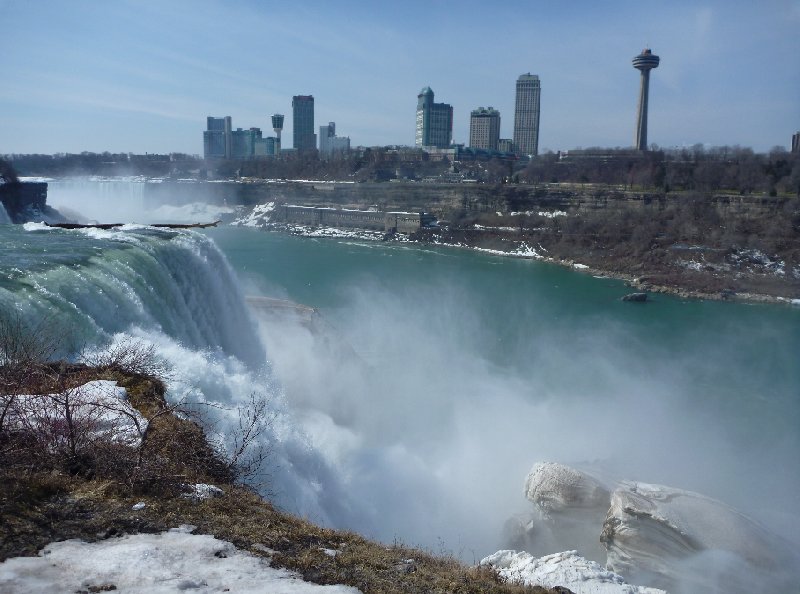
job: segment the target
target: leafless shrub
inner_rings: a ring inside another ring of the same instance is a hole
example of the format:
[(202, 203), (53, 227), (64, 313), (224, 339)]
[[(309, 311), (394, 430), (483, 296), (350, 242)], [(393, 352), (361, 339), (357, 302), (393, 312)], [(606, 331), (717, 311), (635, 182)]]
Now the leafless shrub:
[[(5, 317), (0, 328), (0, 443), (0, 472), (27, 469), (37, 471), (59, 470), (74, 475), (110, 479), (127, 491), (163, 495), (178, 495), (189, 484), (206, 482), (229, 483), (235, 480), (250, 481), (257, 476), (270, 451), (263, 437), (272, 422), (268, 400), (252, 394), (249, 405), (239, 410), (239, 426), (226, 448), (210, 443), (201, 425), (193, 420), (184, 403), (166, 403), (164, 378), (171, 372), (170, 366), (158, 355), (154, 346), (132, 339), (118, 341), (103, 351), (82, 355), (83, 363), (54, 362), (50, 360), (59, 349), (54, 335), (47, 330), (55, 326), (41, 325), (32, 329), (18, 317)], [(120, 386), (127, 390), (126, 396), (117, 393)], [(96, 383), (95, 380), (107, 380), (114, 383)]]
[(168, 361), (158, 355), (155, 346), (132, 338), (127, 337), (103, 350), (89, 354), (85, 353), (80, 358), (88, 365), (101, 369), (111, 369), (124, 371), (130, 373), (149, 376), (165, 380), (172, 376), (172, 368)]
[[(272, 427), (276, 414), (272, 408), (269, 397), (253, 392), (246, 405), (237, 407), (238, 424), (227, 441), (224, 436), (209, 439), (211, 444), (222, 457), (233, 480), (261, 489), (265, 486), (262, 474), (262, 468), (272, 453), (273, 447), (267, 439)], [(218, 434), (211, 423), (205, 423), (208, 434)]]

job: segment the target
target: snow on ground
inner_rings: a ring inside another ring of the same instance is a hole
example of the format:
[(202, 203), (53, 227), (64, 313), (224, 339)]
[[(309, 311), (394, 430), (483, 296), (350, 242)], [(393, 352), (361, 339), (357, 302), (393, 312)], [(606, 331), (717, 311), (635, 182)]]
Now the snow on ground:
[(519, 227), (501, 226), (486, 226), (478, 224), (474, 224), (473, 228), (477, 230), (485, 230), (501, 232), (515, 232), (519, 231)]
[[(522, 242), (515, 250), (511, 251), (496, 250), (485, 248), (481, 248), (465, 245), (461, 245), (457, 247), (466, 247), (474, 250), (480, 252), (504, 256), (518, 257), (525, 258), (543, 259), (545, 257), (534, 248), (530, 246), (525, 242)], [(544, 249), (539, 246), (540, 250)]]
[(96, 380), (66, 391), (61, 394), (15, 396), (9, 410), (9, 425), (19, 429), (28, 429), (40, 434), (45, 432), (49, 438), (58, 440), (59, 436), (57, 432), (68, 408), (74, 423), (86, 430), (88, 434), (97, 439), (109, 439), (136, 448), (141, 442), (141, 436), (149, 423), (127, 400), (127, 392), (114, 381)]
[(498, 571), (500, 575), (510, 581), (517, 581), (532, 586), (554, 587), (563, 586), (577, 594), (666, 594), (663, 590), (627, 584), (622, 577), (604, 568), (597, 563), (578, 556), (577, 551), (568, 551), (537, 558), (528, 553), (508, 550), (503, 550), (483, 559), (480, 565), (489, 565)]
[(193, 526), (185, 525), (160, 534), (136, 534), (91, 543), (75, 540), (52, 543), (43, 549), (37, 557), (18, 557), (9, 559), (0, 564), (0, 591), (7, 594), (96, 591), (114, 591), (122, 594), (146, 592), (153, 594), (177, 593), (189, 590), (200, 593), (218, 592), (292, 594), (356, 594), (358, 589), (340, 585), (322, 586), (302, 581), (296, 574), (269, 566), (269, 560), (238, 549), (231, 544), (208, 535), (192, 535)]
[[(285, 230), (292, 234), (299, 235), (306, 237), (315, 237), (355, 239), (376, 240), (381, 240), (385, 237), (385, 233), (381, 231), (373, 231), (357, 229), (343, 229), (332, 227), (309, 227), (301, 225), (286, 224)], [(405, 236), (400, 235), (396, 235), (394, 240), (401, 240)]]
[(266, 225), (270, 220), (271, 214), (275, 207), (275, 202), (268, 202), (270, 203), (256, 205), (248, 214), (235, 220), (230, 224), (239, 226), (260, 227)]
[(565, 216), (568, 216), (568, 212), (557, 210), (555, 211), (514, 211), (509, 213), (509, 216), (521, 216), (519, 215), (531, 216), (536, 215), (547, 218), (553, 218)]

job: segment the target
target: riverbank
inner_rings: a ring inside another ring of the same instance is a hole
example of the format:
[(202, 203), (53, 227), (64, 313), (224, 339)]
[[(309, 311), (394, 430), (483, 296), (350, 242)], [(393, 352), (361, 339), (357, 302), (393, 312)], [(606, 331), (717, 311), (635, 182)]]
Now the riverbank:
[[(257, 208), (249, 216), (236, 220), (233, 224), (258, 227), (268, 231), (287, 233), (304, 237), (331, 238), (414, 243), (475, 250), (500, 256), (534, 259), (570, 268), (586, 274), (622, 280), (636, 292), (671, 294), (682, 298), (784, 304), (800, 306), (800, 266), (787, 274), (786, 266), (755, 250), (733, 250), (722, 256), (715, 249), (717, 264), (707, 260), (703, 254), (709, 251), (699, 246), (680, 246), (676, 249), (655, 250), (641, 261), (628, 256), (617, 257), (613, 251), (560, 249), (546, 235), (520, 231), (512, 227), (493, 228), (477, 225), (470, 229), (448, 230), (444, 229), (424, 230), (411, 235), (399, 234), (388, 235), (375, 231), (318, 227), (270, 222), (267, 215), (259, 217)], [(264, 208), (265, 215), (272, 211)]]

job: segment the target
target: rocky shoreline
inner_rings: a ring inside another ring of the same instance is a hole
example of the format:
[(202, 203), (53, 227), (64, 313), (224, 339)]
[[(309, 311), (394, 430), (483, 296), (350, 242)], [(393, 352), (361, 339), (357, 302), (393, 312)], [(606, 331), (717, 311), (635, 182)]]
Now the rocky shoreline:
[[(467, 249), (509, 257), (532, 259), (570, 268), (582, 273), (624, 281), (633, 291), (640, 292), (672, 295), (681, 298), (800, 306), (800, 278), (795, 281), (781, 279), (778, 275), (747, 273), (750, 285), (764, 284), (763, 291), (735, 290), (738, 270), (727, 275), (722, 271), (683, 269), (663, 263), (659, 266), (646, 267), (640, 263), (633, 263), (639, 270), (626, 271), (619, 268), (626, 263), (607, 255), (589, 252), (586, 259), (560, 255), (534, 241), (517, 237), (504, 237), (490, 230), (480, 229), (460, 233), (433, 231), (425, 231), (410, 235), (399, 234), (389, 235), (374, 231), (315, 227), (250, 219), (248, 224), (239, 219), (231, 224), (258, 227), (267, 231), (280, 232), (299, 236), (411, 243)], [(596, 265), (597, 260), (605, 261), (605, 265)], [(660, 281), (667, 278), (669, 282)]]

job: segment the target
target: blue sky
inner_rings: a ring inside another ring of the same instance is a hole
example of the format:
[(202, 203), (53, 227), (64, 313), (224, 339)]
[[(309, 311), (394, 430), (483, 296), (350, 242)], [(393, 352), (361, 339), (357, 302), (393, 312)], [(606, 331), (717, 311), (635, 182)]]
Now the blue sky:
[(336, 1), (92, 0), (0, 0), (0, 59), (5, 73), (0, 83), (0, 153), (108, 151), (202, 153), (202, 133), (207, 115), (232, 115), (234, 128), (257, 126), (271, 133), (269, 114), (286, 113), (284, 139), (291, 139), (291, 96), (298, 94), (315, 95), (315, 126), (335, 120), (338, 135), (350, 136), (353, 145), (413, 144), (416, 95), (424, 85), (433, 88), (437, 100), (454, 106), (454, 142), (468, 142), (469, 112), (481, 105), (501, 110), (503, 138), (512, 136), (515, 79), (522, 73), (538, 74), (542, 82), (540, 149), (555, 150), (594, 146), (630, 146), (633, 140), (639, 77), (630, 60), (647, 45), (662, 59), (651, 77), (649, 141), (664, 146), (737, 144), (765, 152), (775, 145), (787, 146), (800, 125), (800, 0), (661, 2), (516, 1), (476, 2), (469, 0)]

